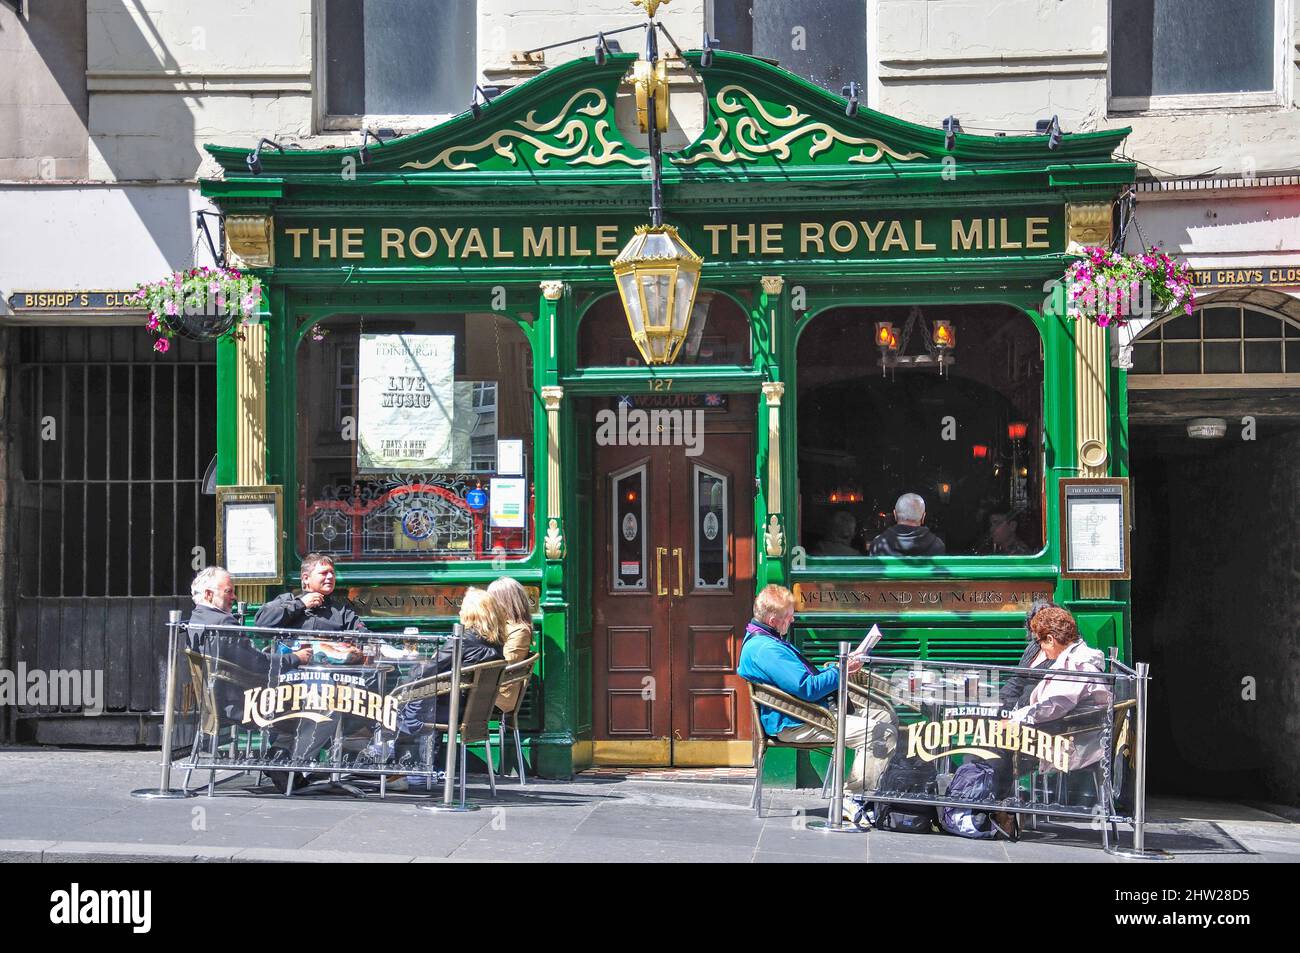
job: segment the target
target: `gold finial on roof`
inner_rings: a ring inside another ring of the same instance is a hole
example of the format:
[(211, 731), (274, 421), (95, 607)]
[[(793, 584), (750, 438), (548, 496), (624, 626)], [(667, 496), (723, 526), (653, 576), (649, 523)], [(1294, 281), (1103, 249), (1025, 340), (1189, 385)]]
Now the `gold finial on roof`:
[(654, 18), (656, 11), (659, 6), (670, 2), (670, 0), (633, 0), (633, 5), (643, 7), (648, 17), (652, 19)]

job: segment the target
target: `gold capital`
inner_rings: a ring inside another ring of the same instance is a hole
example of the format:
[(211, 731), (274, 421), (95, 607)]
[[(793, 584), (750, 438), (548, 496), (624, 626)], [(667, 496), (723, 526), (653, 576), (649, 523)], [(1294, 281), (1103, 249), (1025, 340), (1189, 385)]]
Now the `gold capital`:
[(763, 292), (768, 296), (778, 295), (782, 292), (784, 284), (784, 278), (781, 276), (762, 276), (760, 280)]
[(785, 387), (784, 382), (764, 382), (761, 387), (769, 407), (779, 407), (781, 403)]
[(556, 301), (562, 296), (565, 285), (564, 281), (556, 280), (546, 280), (541, 282), (539, 286), (545, 299), (549, 301)]
[(1109, 246), (1112, 234), (1112, 211), (1110, 203), (1094, 203), (1078, 204), (1067, 204), (1067, 241), (1081, 245), (1092, 245)]
[(564, 389), (562, 386), (544, 386), (541, 390), (541, 396), (543, 400), (545, 408), (548, 412), (558, 411), (563, 397)]

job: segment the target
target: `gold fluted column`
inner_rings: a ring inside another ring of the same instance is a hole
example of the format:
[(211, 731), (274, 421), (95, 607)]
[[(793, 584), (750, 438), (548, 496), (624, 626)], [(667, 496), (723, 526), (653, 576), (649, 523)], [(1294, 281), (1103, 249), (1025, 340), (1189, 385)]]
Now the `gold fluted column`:
[[(1110, 412), (1107, 385), (1109, 370), (1109, 350), (1106, 329), (1083, 317), (1075, 323), (1075, 371), (1076, 451), (1080, 477), (1102, 477), (1108, 475), (1108, 436)], [(1111, 207), (1109, 202), (1067, 206), (1068, 239), (1081, 245), (1109, 245), (1111, 238)], [(1104, 599), (1110, 597), (1111, 585), (1108, 580), (1086, 580), (1079, 581), (1079, 597), (1086, 599)]]
[(547, 559), (559, 559), (563, 557), (564, 547), (561, 506), (560, 407), (564, 392), (562, 386), (543, 386), (541, 393), (547, 416), (547, 508), (548, 526), (544, 542), (544, 551)]
[(784, 534), (781, 516), (782, 502), (780, 451), (780, 408), (785, 386), (783, 382), (763, 382), (762, 389), (768, 409), (767, 466), (768, 485), (767, 490), (768, 519), (764, 534), (765, 553), (770, 557), (779, 558), (784, 554)]
[[(236, 342), (236, 402), (238, 415), (236, 425), (236, 484), (247, 486), (265, 485), (267, 480), (266, 410), (267, 324), (263, 321), (243, 328), (244, 340)], [(236, 587), (236, 599), (260, 604), (265, 599), (266, 587), (262, 585), (241, 585)]]

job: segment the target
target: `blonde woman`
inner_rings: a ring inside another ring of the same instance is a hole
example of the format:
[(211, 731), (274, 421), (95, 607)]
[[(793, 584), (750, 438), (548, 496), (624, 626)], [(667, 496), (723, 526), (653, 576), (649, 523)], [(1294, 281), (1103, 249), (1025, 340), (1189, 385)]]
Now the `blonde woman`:
[[(465, 592), (458, 618), (464, 627), (462, 665), (467, 666), (503, 659), (502, 646), (507, 627), (499, 604), (486, 590), (472, 587)], [(446, 724), (449, 716), (449, 693), (403, 705), (399, 713), (395, 756), (400, 764), (403, 760), (439, 764), (436, 748), (427, 751), (424, 744), (430, 735), (432, 723)], [(431, 662), (411, 674), (414, 680), (449, 671), (452, 665), (453, 645), (444, 645)], [(426, 778), (421, 775), (412, 775), (410, 789), (426, 784)], [(391, 785), (393, 790), (406, 790), (402, 784)], [(462, 712), (466, 697), (461, 695)]]
[[(504, 658), (508, 665), (528, 657), (531, 649), (533, 633), (531, 604), (525, 589), (515, 578), (500, 577), (489, 585), (488, 592), (500, 606), (506, 621), (506, 633), (503, 642)], [(512, 712), (520, 701), (520, 684), (515, 684), (501, 690), (494, 704), (504, 715)]]

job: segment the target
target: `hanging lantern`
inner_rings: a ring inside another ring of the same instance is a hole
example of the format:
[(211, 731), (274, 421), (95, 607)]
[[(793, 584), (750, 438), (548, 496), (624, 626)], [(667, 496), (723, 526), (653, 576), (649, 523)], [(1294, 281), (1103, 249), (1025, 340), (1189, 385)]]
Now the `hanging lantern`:
[(986, 445), (977, 444), (972, 446), (972, 458), (978, 460), (983, 460), (988, 457), (989, 447)]
[(898, 345), (896, 329), (892, 323), (884, 321), (879, 321), (875, 323), (876, 331), (875, 342), (878, 347), (889, 350), (896, 350)]
[(1019, 421), (1013, 421), (1008, 424), (1007, 430), (1009, 439), (1014, 440), (1021, 440), (1026, 438), (1028, 430), (1028, 426), (1027, 422)]
[(681, 238), (673, 225), (638, 226), (633, 237), (614, 260), (612, 266), (633, 340), (648, 365), (673, 363), (687, 335), (703, 261)]
[(932, 339), (935, 346), (941, 350), (955, 348), (955, 329), (950, 321), (941, 319), (934, 322)]

